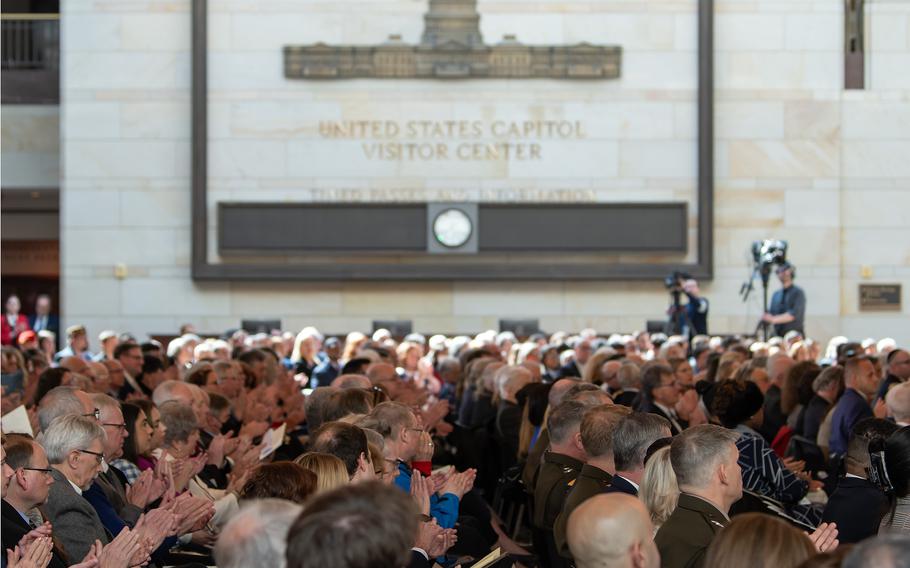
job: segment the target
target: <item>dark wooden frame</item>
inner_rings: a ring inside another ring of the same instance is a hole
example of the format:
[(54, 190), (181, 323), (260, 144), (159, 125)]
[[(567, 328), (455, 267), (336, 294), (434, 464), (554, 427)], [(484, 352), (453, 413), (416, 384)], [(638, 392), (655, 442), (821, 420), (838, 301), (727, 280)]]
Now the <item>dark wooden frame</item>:
[(191, 271), (193, 279), (199, 281), (238, 280), (282, 281), (297, 280), (372, 280), (376, 281), (433, 280), (647, 280), (660, 279), (673, 270), (683, 270), (700, 279), (711, 279), (713, 275), (713, 241), (714, 137), (713, 133), (714, 97), (713, 0), (698, 0), (698, 24), (698, 187), (697, 262), (688, 264), (658, 263), (637, 264), (603, 263), (550, 266), (531, 266), (520, 264), (484, 265), (451, 265), (441, 257), (439, 263), (361, 265), (338, 262), (315, 265), (249, 264), (212, 264), (208, 262), (207, 146), (208, 128), (207, 28), (208, 14), (207, 0), (192, 0), (192, 142), (191, 146), (192, 162), (192, 238)]

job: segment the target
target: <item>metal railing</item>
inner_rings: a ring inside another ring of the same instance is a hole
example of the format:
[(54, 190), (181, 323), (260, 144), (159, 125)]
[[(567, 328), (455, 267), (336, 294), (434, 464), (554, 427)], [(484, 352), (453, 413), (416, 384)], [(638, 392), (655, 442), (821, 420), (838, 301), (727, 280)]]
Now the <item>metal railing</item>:
[(0, 40), (0, 68), (3, 72), (2, 83), (2, 104), (58, 104), (59, 98), (60, 39), (59, 14), (20, 13), (5, 13), (0, 16), (3, 31)]

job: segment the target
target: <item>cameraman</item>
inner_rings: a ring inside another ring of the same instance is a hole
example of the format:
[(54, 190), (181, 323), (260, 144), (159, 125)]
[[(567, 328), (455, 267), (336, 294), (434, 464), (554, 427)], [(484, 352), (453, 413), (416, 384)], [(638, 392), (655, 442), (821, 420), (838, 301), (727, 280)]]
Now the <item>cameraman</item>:
[(801, 288), (793, 284), (795, 276), (795, 267), (787, 261), (778, 266), (776, 273), (783, 287), (774, 293), (771, 300), (769, 311), (762, 316), (762, 321), (774, 325), (774, 335), (782, 337), (789, 331), (796, 331), (805, 336), (803, 328), (806, 303), (805, 293)]
[[(667, 279), (667, 284), (673, 296), (673, 305), (670, 309), (671, 317), (675, 328), (670, 332), (677, 332), (690, 339), (696, 335), (707, 334), (707, 319), (709, 304), (707, 299), (701, 296), (697, 281), (688, 274), (684, 273), (675, 273)], [(682, 306), (679, 301), (680, 292), (687, 296), (688, 302)]]

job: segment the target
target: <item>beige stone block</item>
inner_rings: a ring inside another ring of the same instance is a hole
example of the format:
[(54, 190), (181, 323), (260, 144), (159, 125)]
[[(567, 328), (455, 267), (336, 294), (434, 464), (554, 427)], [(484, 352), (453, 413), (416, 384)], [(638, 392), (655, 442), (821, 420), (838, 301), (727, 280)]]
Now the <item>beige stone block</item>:
[(231, 49), (231, 28), (232, 14), (217, 12), (210, 5), (208, 19), (208, 47), (210, 51), (225, 51)]
[(787, 101), (784, 106), (785, 112), (786, 138), (791, 139), (801, 139), (818, 140), (824, 142), (834, 143), (840, 135), (842, 113), (839, 103), (814, 101)]
[(185, 227), (190, 225), (190, 218), (187, 214), (190, 210), (190, 196), (188, 191), (173, 191), (148, 190), (144, 191), (124, 191), (120, 193), (120, 217), (124, 226), (131, 227)]
[(186, 51), (190, 50), (191, 30), (191, 18), (189, 14), (184, 12), (176, 13), (157, 13), (123, 14), (122, 19), (122, 44), (124, 49), (148, 52), (161, 51)]
[(910, 66), (910, 50), (903, 52), (884, 52), (876, 53), (872, 56), (869, 75), (871, 79), (866, 88), (877, 89), (910, 89), (910, 73), (905, 72)]
[(583, 126), (586, 137), (594, 139), (598, 138), (621, 139), (661, 139), (674, 138), (674, 104), (670, 102), (613, 102), (606, 104), (569, 104), (564, 106), (568, 120), (578, 120)]
[[(897, 344), (902, 346), (910, 343), (910, 335), (907, 324), (907, 310), (901, 312), (893, 313), (871, 313), (865, 312), (855, 315), (842, 317), (838, 323), (838, 333), (851, 337), (862, 338), (870, 337), (878, 339), (886, 337), (890, 337), (896, 340)], [(904, 289), (903, 306), (907, 306), (908, 298), (906, 292), (908, 286), (905, 282)]]
[[(283, 58), (279, 52), (271, 51), (242, 52), (232, 51), (230, 52), (213, 52), (209, 54), (208, 66), (210, 97), (222, 92), (234, 92), (242, 90), (270, 92), (281, 91), (293, 88), (298, 91), (304, 88), (298, 83), (290, 83), (284, 78), (283, 67)], [(317, 91), (319, 87), (310, 87)]]
[(315, 327), (327, 337), (335, 336), (342, 339), (351, 331), (361, 331), (368, 334), (372, 331), (372, 321), (366, 317), (335, 316), (323, 315), (315, 315), (313, 316), (289, 316), (282, 319), (282, 328), (297, 333), (305, 327), (311, 326)]
[(715, 114), (715, 134), (716, 138), (735, 139), (778, 139), (783, 138), (784, 130), (784, 105), (778, 102), (740, 102), (724, 101), (717, 103)]
[[(365, 12), (360, 14), (355, 10), (343, 8), (329, 13), (316, 13), (291, 8), (284, 13), (232, 13), (231, 32), (231, 48), (236, 51), (269, 51), (278, 52), (284, 45), (301, 45), (322, 42), (339, 45), (342, 41), (342, 32), (346, 20), (352, 23), (366, 16)], [(344, 12), (348, 12), (348, 18), (344, 17)], [(361, 43), (371, 43), (365, 40)]]
[(716, 88), (721, 90), (728, 89), (790, 89), (802, 87), (804, 71), (800, 55), (786, 52), (719, 52), (716, 57), (715, 71), (716, 75)]
[(548, 282), (544, 283), (534, 282), (484, 283), (454, 282), (451, 313), (458, 317), (483, 315), (494, 318), (511, 317), (527, 317), (531, 318), (564, 313), (564, 301), (563, 284)]
[(61, 29), (60, 36), (61, 50), (65, 53), (67, 58), (76, 52), (85, 51), (115, 51), (121, 48), (122, 29), (121, 16), (117, 14), (105, 14), (93, 10), (93, 13), (80, 13), (67, 11), (65, 18), (61, 18)]
[(284, 177), (287, 173), (287, 148), (283, 142), (259, 140), (230, 139), (232, 140), (212, 140), (209, 144), (209, 175), (214, 178), (219, 177), (265, 178)]
[(178, 55), (172, 52), (71, 52), (62, 61), (63, 69), (61, 73), (61, 90), (65, 92), (74, 89), (172, 89), (178, 87)]
[(780, 178), (793, 177), (832, 177), (839, 174), (838, 145), (821, 141), (730, 141), (730, 174), (737, 177)]
[(451, 284), (446, 283), (429, 282), (423, 283), (382, 284), (350, 283), (344, 284), (341, 289), (342, 314), (356, 316), (373, 316), (406, 317), (414, 315), (450, 315), (458, 312), (453, 312), (453, 294)]
[(717, 48), (721, 52), (742, 51), (767, 51), (780, 50), (784, 48), (784, 18), (778, 14), (742, 13), (734, 14), (722, 13), (715, 17), (715, 28)]
[(128, 279), (122, 281), (120, 313), (125, 316), (156, 316), (160, 314), (162, 306), (168, 306), (169, 310), (185, 321), (195, 316), (230, 316), (230, 300), (229, 285), (225, 283), (195, 283), (189, 279)]
[[(63, 294), (62, 301), (69, 318), (85, 316), (93, 317), (106, 316), (118, 316), (120, 309), (120, 282), (112, 278), (75, 278), (67, 277), (62, 288)], [(95, 340), (100, 329), (90, 329), (91, 334), (90, 339)]]
[(342, 312), (342, 292), (337, 285), (313, 283), (284, 283), (236, 282), (231, 284), (230, 295), (231, 313), (246, 317), (278, 317), (322, 315), (336, 315)]
[(697, 137), (698, 126), (697, 125), (697, 107), (696, 103), (687, 102), (683, 103), (674, 103), (674, 136), (678, 139), (693, 139)]
[(105, 141), (88, 141), (70, 140), (65, 144), (63, 157), (64, 161), (64, 175), (68, 178), (90, 177), (95, 178), (165, 178), (175, 176), (175, 145), (171, 142), (162, 142), (135, 140)]
[(910, 140), (851, 140), (847, 139), (843, 141), (842, 159), (843, 176), (848, 177), (881, 178), (910, 178)]
[[(337, 122), (354, 119), (342, 114), (343, 104), (334, 101), (314, 102), (305, 104), (292, 100), (275, 100), (271, 101), (247, 101), (229, 106), (229, 130), (227, 135), (245, 138), (253, 137), (260, 138), (316, 138), (320, 137), (319, 126), (320, 122)], [(368, 115), (370, 119), (386, 116), (389, 111), (376, 109)]]
[(61, 193), (61, 225), (67, 227), (112, 227), (121, 225), (120, 208), (120, 193), (115, 191), (80, 191), (76, 192), (65, 191)]
[(4, 150), (0, 159), (0, 179), (3, 187), (22, 189), (44, 189), (60, 185), (60, 155), (56, 152), (9, 152)]
[[(119, 138), (121, 133), (120, 122), (120, 103), (112, 101), (96, 102), (83, 102), (67, 101), (65, 105), (65, 112), (62, 117), (62, 121), (56, 130), (56, 136), (59, 140), (62, 134), (67, 140), (86, 139), (106, 139)], [(4, 110), (4, 120), (6, 117), (6, 110)], [(7, 143), (4, 139), (4, 148)]]
[(2, 114), (2, 124), (0, 124), (0, 136), (2, 136), (2, 149), (4, 153), (11, 151), (25, 153), (59, 153), (60, 125), (60, 118), (59, 107), (47, 105), (3, 105)]
[(896, 13), (892, 10), (887, 11), (881, 10), (881, 6), (869, 5), (870, 13), (867, 19), (868, 39), (871, 43), (872, 54), (873, 60), (879, 52), (890, 51), (905, 51), (907, 47), (906, 40), (910, 31), (910, 18), (907, 13)]
[(64, 226), (60, 242), (67, 244), (61, 249), (61, 265), (65, 267), (73, 265), (110, 267), (122, 263), (127, 265), (128, 269), (132, 266), (139, 267), (161, 265), (169, 266), (174, 264), (176, 259), (176, 233), (169, 229), (80, 228), (71, 228)]
[(846, 191), (842, 192), (843, 206), (842, 222), (844, 227), (853, 228), (900, 228), (906, 226), (907, 222), (906, 212), (910, 209), (910, 192), (903, 190), (865, 190), (861, 191)]
[[(621, 152), (618, 143), (614, 141), (596, 140), (580, 141), (546, 141), (540, 143), (540, 160), (522, 160), (498, 161), (505, 169), (506, 177), (515, 178), (543, 179), (548, 178), (564, 178), (567, 172), (580, 179), (591, 179), (617, 177)], [(465, 177), (465, 173), (455, 173), (460, 172), (480, 171), (482, 176), (483, 169), (495, 164), (474, 161), (458, 163), (453, 174), (459, 177)], [(656, 141), (651, 144), (662, 144)]]
[(829, 14), (813, 12), (809, 13), (787, 14), (785, 18), (785, 45), (788, 50), (807, 50), (838, 51), (842, 50), (843, 32), (843, 17), (841, 13), (833, 13)]
[(842, 230), (843, 252), (843, 262), (847, 264), (868, 265), (890, 265), (907, 266), (910, 262), (910, 228), (851, 228)]
[(765, 227), (769, 228), (782, 226), (784, 219), (784, 191), (760, 190), (756, 191), (715, 191), (715, 227)]
[(843, 135), (845, 139), (869, 139), (873, 140), (890, 139), (910, 139), (910, 101), (845, 101), (842, 105), (843, 127)]
[(668, 52), (624, 52), (622, 76), (620, 80), (620, 86), (625, 89), (695, 89), (697, 85), (697, 59), (694, 53), (666, 51)]
[[(566, 16), (564, 20), (566, 43), (585, 42), (599, 44), (603, 43), (623, 46), (623, 50), (667, 50), (674, 49), (675, 37), (675, 19), (673, 14), (649, 13), (614, 13), (610, 14), (583, 14)], [(520, 39), (524, 34), (521, 29), (516, 29)], [(512, 26), (520, 24), (521, 20), (517, 20)], [(494, 38), (488, 38), (488, 42)]]
[(784, 193), (784, 206), (785, 212), (784, 219), (787, 226), (802, 227), (837, 227), (840, 223), (840, 193), (835, 191), (801, 190), (789, 190)]
[(613, 318), (627, 314), (639, 314), (660, 313), (660, 307), (666, 300), (666, 292), (660, 281), (636, 283), (565, 282), (565, 314), (580, 314), (605, 318)]
[(646, 142), (628, 141), (622, 141), (620, 147), (620, 175), (631, 177), (638, 176), (656, 178), (668, 177), (673, 178), (691, 178), (696, 175), (697, 157), (697, 147), (694, 141), (650, 141)]
[(750, 228), (736, 229), (728, 228), (718, 229), (715, 238), (716, 262), (721, 265), (750, 267), (752, 262), (751, 257), (751, 245), (754, 241), (772, 238), (789, 241), (788, 259), (802, 268), (821, 266), (837, 266), (840, 262), (840, 230), (833, 228), (808, 228), (783, 226), (772, 230), (761, 228)]
[[(576, 26), (568, 30), (563, 14), (538, 13), (519, 11), (507, 14), (490, 14), (482, 15), (481, 21), (482, 31), (487, 43), (498, 43), (505, 34), (516, 34), (519, 41), (529, 44), (564, 44), (570, 41), (575, 42), (587, 41), (593, 43), (592, 30), (586, 30), (580, 29)], [(566, 34), (570, 31), (575, 32), (572, 40), (567, 39)]]
[(843, 53), (839, 51), (808, 51), (801, 53), (803, 72), (802, 88), (807, 89), (821, 90), (823, 89), (828, 91), (825, 95), (828, 99), (840, 101), (844, 83), (843, 76)]
[(191, 109), (189, 101), (159, 102), (123, 103), (120, 123), (123, 138), (162, 139), (190, 139)]

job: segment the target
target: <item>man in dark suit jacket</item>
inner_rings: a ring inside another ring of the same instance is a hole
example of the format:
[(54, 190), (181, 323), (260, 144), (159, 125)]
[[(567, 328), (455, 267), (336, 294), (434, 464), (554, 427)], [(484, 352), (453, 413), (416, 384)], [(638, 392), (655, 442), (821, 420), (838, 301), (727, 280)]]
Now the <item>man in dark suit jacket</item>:
[(838, 537), (841, 543), (856, 543), (876, 535), (882, 518), (890, 506), (888, 500), (882, 489), (869, 481), (866, 476), (867, 468), (871, 468), (869, 449), (870, 442), (887, 438), (900, 427), (884, 419), (866, 418), (857, 423), (852, 432), (845, 460), (847, 475), (839, 480), (836, 490), (830, 496), (825, 507), (822, 521), (837, 523)]
[(585, 366), (592, 352), (591, 342), (586, 339), (579, 339), (574, 348), (574, 356), (568, 363), (561, 368), (561, 377), (581, 377)]
[(36, 332), (43, 331), (49, 331), (54, 333), (59, 343), (60, 334), (59, 321), (59, 316), (51, 313), (51, 301), (48, 295), (42, 294), (37, 297), (35, 307), (35, 314), (28, 317), (29, 323), (31, 329)]
[[(40, 445), (25, 437), (12, 437), (7, 443), (7, 463), (14, 473), (2, 502), (2, 541), (3, 549), (14, 549), (21, 539), (36, 526), (27, 516), (28, 512), (44, 504), (47, 499), (49, 486), (51, 482), (50, 471), (45, 452)], [(63, 568), (67, 565), (60, 550), (54, 548), (49, 566), (55, 568)]]
[(654, 414), (662, 417), (668, 421), (672, 435), (677, 435), (688, 426), (687, 422), (681, 419), (676, 415), (675, 406), (679, 400), (681, 393), (673, 372), (670, 367), (658, 364), (648, 367), (642, 375), (641, 381), (642, 385), (639, 401), (639, 412)]
[(863, 357), (848, 359), (844, 366), (845, 370), (844, 374), (846, 390), (834, 408), (831, 422), (830, 453), (837, 456), (843, 456), (846, 452), (851, 433), (855, 425), (864, 418), (873, 417), (873, 412), (869, 401), (874, 397), (878, 387), (878, 380), (873, 363), (870, 359)]

